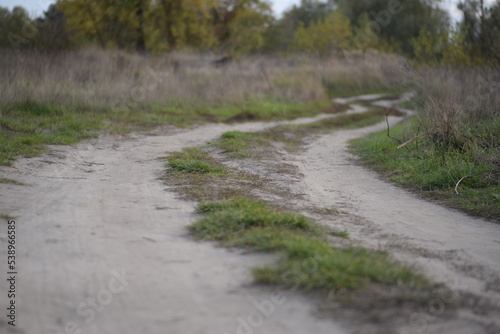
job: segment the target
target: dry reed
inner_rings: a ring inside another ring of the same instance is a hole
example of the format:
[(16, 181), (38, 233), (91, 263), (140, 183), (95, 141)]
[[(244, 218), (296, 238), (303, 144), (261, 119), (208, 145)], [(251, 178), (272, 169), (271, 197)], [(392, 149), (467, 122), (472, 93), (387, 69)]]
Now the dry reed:
[(396, 57), (374, 53), (345, 59), (317, 59), (298, 55), (285, 58), (274, 58), (262, 56), (251, 56), (220, 67), (214, 66), (213, 61), (218, 58), (212, 55), (201, 55), (183, 52), (157, 56), (144, 57), (119, 51), (106, 51), (95, 49), (55, 54), (26, 54), (0, 53), (0, 101), (7, 103), (23, 101), (35, 101), (49, 104), (70, 105), (84, 104), (107, 107), (120, 106), (135, 106), (194, 104), (213, 105), (243, 103), (253, 99), (269, 98), (281, 101), (300, 102), (321, 100), (326, 98), (328, 84), (348, 93), (358, 90), (375, 90), (394, 86), (397, 82), (395, 73), (399, 72), (399, 62)]

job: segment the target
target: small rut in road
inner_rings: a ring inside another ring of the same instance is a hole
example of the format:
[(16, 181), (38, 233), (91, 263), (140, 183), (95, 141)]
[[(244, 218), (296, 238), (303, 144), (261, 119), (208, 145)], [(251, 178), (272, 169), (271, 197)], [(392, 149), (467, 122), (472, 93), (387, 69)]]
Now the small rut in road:
[[(77, 145), (53, 147), (51, 152), (36, 158), (19, 160), (14, 167), (0, 167), (0, 176), (25, 182), (26, 186), (0, 184), (0, 212), (14, 216), (17, 222), (19, 271), (18, 294), (18, 327), (7, 326), (5, 318), (0, 318), (0, 328), (16, 333), (58, 333), (81, 328), (82, 333), (275, 333), (356, 333), (358, 324), (316, 317), (314, 301), (303, 296), (251, 285), (249, 267), (273, 262), (277, 258), (271, 255), (249, 254), (220, 248), (210, 243), (196, 242), (189, 238), (185, 228), (197, 217), (193, 213), (194, 203), (181, 200), (158, 180), (164, 172), (164, 161), (157, 159), (167, 152), (198, 145), (217, 138), (226, 131), (259, 131), (284, 122), (227, 125), (210, 124), (191, 130), (170, 130), (155, 136), (136, 135), (125, 138), (106, 136)], [(290, 204), (300, 210), (309, 207), (337, 207), (348, 213), (331, 223), (347, 230), (355, 241), (367, 246), (385, 248), (400, 259), (415, 265), (435, 280), (456, 282), (452, 289), (474, 294), (498, 306), (499, 300), (500, 226), (422, 201), (404, 191), (380, 181), (376, 175), (354, 164), (346, 149), (348, 140), (384, 128), (385, 123), (357, 130), (339, 131), (315, 139), (300, 156), (279, 152), (283, 161), (295, 165), (303, 176), (291, 182), (281, 175), (274, 181), (304, 195), (301, 200)], [(429, 321), (427, 333), (438, 333), (446, 325), (455, 333), (483, 333), (488, 326), (497, 326), (489, 315), (468, 313), (451, 321)], [(405, 322), (400, 328), (409, 332), (416, 329)], [(0, 291), (7, 291), (7, 282), (2, 280)], [(309, 122), (325, 116), (294, 121)], [(2, 247), (0, 256), (6, 259), (6, 248)], [(5, 244), (5, 231), (1, 230), (1, 242)], [(390, 118), (393, 123), (401, 119)]]

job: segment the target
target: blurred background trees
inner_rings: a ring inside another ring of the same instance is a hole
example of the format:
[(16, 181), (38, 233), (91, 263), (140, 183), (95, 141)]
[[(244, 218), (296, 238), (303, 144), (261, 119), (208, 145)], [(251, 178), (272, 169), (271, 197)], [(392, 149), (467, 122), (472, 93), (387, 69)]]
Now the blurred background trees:
[(17, 51), (33, 50), (44, 52), (75, 49), (90, 46), (97, 46), (101, 48), (153, 53), (172, 51), (178, 49), (208, 50), (231, 54), (266, 53), (281, 54), (295, 52), (307, 53), (323, 57), (341, 52), (360, 51), (375, 49), (385, 52), (399, 53), (425, 63), (476, 64), (486, 60), (498, 60), (500, 53), (500, 1), (486, 2), (482, 0), (461, 0), (457, 6), (463, 17), (457, 22), (453, 22), (446, 11), (441, 8), (438, 0), (303, 0), (283, 13), (280, 19), (273, 15), (270, 3), (266, 0), (57, 0), (41, 17), (33, 18), (20, 6), (10, 10), (0, 7), (0, 49), (13, 49)]

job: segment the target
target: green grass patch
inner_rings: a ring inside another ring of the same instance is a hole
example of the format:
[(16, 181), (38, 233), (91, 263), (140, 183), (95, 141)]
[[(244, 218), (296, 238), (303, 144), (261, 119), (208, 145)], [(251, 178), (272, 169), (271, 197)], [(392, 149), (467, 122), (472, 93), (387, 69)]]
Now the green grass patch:
[[(452, 207), (460, 209), (472, 214), (481, 216), (498, 221), (500, 214), (500, 171), (498, 155), (493, 148), (482, 150), (482, 154), (475, 154), (471, 150), (459, 149), (451, 149), (444, 152), (428, 142), (430, 138), (424, 138), (409, 145), (405, 148), (397, 149), (398, 143), (387, 137), (385, 131), (352, 141), (353, 151), (360, 156), (364, 162), (386, 175), (388, 179), (397, 183), (418, 191), (424, 196), (439, 200)], [(409, 139), (407, 134), (411, 128), (415, 128), (416, 120), (405, 123), (391, 129), (391, 136), (404, 140)], [(454, 191), (457, 182), (464, 177), (457, 188), (458, 194)], [(443, 153), (445, 162), (443, 165)], [(500, 128), (496, 134), (500, 133)]]
[(197, 147), (185, 148), (181, 151), (171, 153), (167, 158), (167, 172), (164, 179), (167, 184), (173, 186), (178, 191), (187, 199), (192, 199), (200, 201), (229, 198), (247, 193), (246, 187), (250, 185), (254, 188), (258, 188), (262, 186), (262, 181), (259, 176), (230, 170), (207, 152)]
[(308, 219), (304, 216), (271, 208), (262, 202), (245, 197), (234, 197), (229, 200), (218, 202), (201, 203), (197, 210), (207, 215), (189, 229), (199, 238), (215, 240), (229, 240), (241, 232), (250, 229), (257, 227), (267, 227), (274, 228), (279, 227), (290, 230), (295, 230), (314, 231), (316, 226)]
[(247, 104), (239, 106), (234, 106), (226, 107), (225, 113), (220, 112), (225, 109), (220, 107), (208, 110), (209, 114), (215, 115), (219, 117), (225, 117), (222, 121), (226, 122), (255, 121), (290, 120), (302, 117), (310, 117), (322, 113), (336, 113), (338, 108), (328, 100), (313, 102), (293, 102), (270, 100), (250, 100)]
[(373, 283), (392, 285), (414, 284), (416, 280), (423, 283), (424, 279), (418, 276), (412, 269), (398, 265), (388, 260), (387, 256), (384, 252), (370, 250), (362, 248), (353, 248), (341, 249), (331, 247), (328, 243), (302, 237), (296, 237), (287, 242), (285, 256), (279, 266), (273, 267), (255, 268), (253, 272), (258, 283), (281, 284), (291, 287), (299, 287), (307, 290), (318, 289), (334, 292), (345, 289), (351, 290), (361, 288)]
[(358, 128), (375, 124), (383, 120), (386, 112), (384, 108), (375, 107), (373, 111), (369, 111), (362, 113), (351, 114), (334, 117), (311, 123), (295, 125), (287, 125), (283, 127), (288, 129), (298, 137), (302, 138), (311, 134), (320, 133), (327, 133), (333, 130), (344, 129), (351, 129)]
[(0, 183), (8, 184), (21, 185), (25, 185), (25, 183), (12, 179), (6, 178), (0, 178)]
[(341, 231), (331, 231), (330, 234), (337, 237), (345, 238), (345, 239), (349, 238), (349, 234), (347, 230), (343, 230)]
[(174, 171), (181, 173), (206, 174), (218, 175), (228, 173), (226, 169), (214, 159), (206, 152), (198, 148), (190, 147), (191, 148), (186, 148), (179, 152), (172, 153), (168, 158), (168, 166)]
[(319, 134), (328, 133), (335, 130), (344, 129), (354, 129), (372, 125), (381, 122), (384, 118), (387, 112), (386, 108), (375, 106), (370, 106), (369, 111), (361, 113), (349, 114), (328, 118), (315, 122), (303, 124), (279, 126), (268, 131), (275, 133), (285, 132), (281, 137), (287, 138), (287, 141), (299, 141), (303, 138), (313, 134)]
[(185, 104), (187, 103), (170, 106), (158, 105), (156, 104), (151, 106), (139, 114), (129, 110), (126, 119), (129, 119), (135, 116), (140, 118), (144, 122), (158, 125), (166, 123), (181, 127), (186, 127), (196, 124), (200, 124), (210, 122), (219, 122), (232, 123), (250, 121), (258, 121), (289, 120), (302, 117), (308, 117), (316, 115), (320, 113), (336, 113), (342, 108), (327, 100), (314, 102), (294, 102), (273, 100), (268, 98), (262, 99), (251, 99), (243, 103), (212, 105)]
[(294, 125), (284, 125), (275, 127), (271, 129), (259, 132), (251, 132), (232, 131), (224, 133), (219, 140), (210, 144), (220, 147), (224, 150), (229, 157), (240, 158), (258, 157), (261, 153), (264, 154), (268, 151), (263, 149), (275, 142), (280, 142), (285, 144), (288, 149), (293, 149), (300, 145), (305, 137), (315, 134), (327, 133), (337, 129), (350, 129), (372, 125), (382, 121), (386, 112), (384, 108), (376, 108), (368, 112), (356, 114), (342, 115), (310, 123)]
[(118, 133), (125, 133), (132, 130), (145, 131), (164, 124), (168, 124), (180, 127), (185, 127), (210, 122), (225, 122), (283, 120), (314, 115), (323, 112), (332, 112), (336, 110), (329, 101), (325, 101), (310, 103), (296, 103), (268, 99), (251, 100), (246, 103), (210, 106), (191, 104), (183, 104), (167, 106), (158, 105), (132, 106), (120, 105), (113, 108), (97, 107), (89, 105), (60, 105), (28, 100), (6, 104), (0, 104), (0, 143), (0, 165), (12, 165), (17, 156), (32, 157), (45, 152), (47, 145), (66, 145), (76, 143), (83, 139), (94, 137), (103, 131), (110, 131)]
[(0, 143), (0, 165), (11, 165), (17, 156), (32, 157), (45, 151), (46, 145), (55, 144), (73, 144), (82, 139), (93, 137), (104, 128), (100, 111), (91, 108), (81, 107), (70, 110), (61, 106), (53, 106), (41, 103), (26, 101), (26, 102), (5, 106), (0, 106)]
[(270, 145), (272, 140), (277, 140), (282, 139), (272, 135), (269, 131), (255, 132), (253, 133), (237, 131), (230, 131), (232, 132), (227, 132), (222, 135), (219, 141), (212, 143), (212, 144), (221, 147), (230, 157), (239, 158), (247, 158), (254, 155), (255, 151), (257, 148)]
[[(17, 156), (32, 157), (45, 152), (47, 145), (63, 145), (74, 144), (83, 139), (94, 137), (103, 131), (110, 131), (118, 133), (126, 133), (132, 130), (146, 131), (163, 124), (185, 127), (208, 122), (226, 122), (288, 120), (300, 117), (308, 117), (323, 113), (337, 113), (345, 110), (346, 106), (333, 104), (329, 101), (309, 102), (289, 102), (265, 98), (263, 99), (251, 99), (244, 103), (213, 105), (182, 104), (166, 106), (158, 105), (128, 107), (124, 104), (113, 108), (98, 107), (87, 105), (60, 105), (28, 100), (0, 105), (0, 140), (3, 144), (0, 148), (0, 165), (12, 165)], [(227, 150), (237, 156), (249, 155), (242, 146), (237, 150), (245, 138), (227, 138), (226, 146), (231, 149)], [(267, 143), (272, 135), (264, 135), (252, 139), (257, 146)], [(342, 115), (339, 120), (350, 121)], [(323, 125), (328, 128), (328, 120)]]
[(245, 247), (260, 251), (277, 251), (284, 255), (277, 266), (269, 266), (254, 269), (253, 273), (257, 282), (267, 284), (278, 284), (291, 287), (299, 287), (307, 290), (314, 289), (337, 291), (341, 289), (357, 289), (371, 283), (390, 284), (412, 284), (426, 281), (411, 269), (389, 261), (386, 253), (359, 248), (336, 249), (331, 246), (326, 239), (328, 229), (319, 227), (315, 222), (301, 215), (272, 208), (262, 202), (243, 197), (236, 197), (229, 200), (201, 203), (197, 211), (205, 215), (190, 227), (191, 233), (198, 238), (219, 241), (226, 245)]
[(402, 86), (397, 82), (383, 84), (377, 81), (363, 80), (358, 81), (354, 80), (337, 78), (336, 80), (324, 80), (323, 85), (328, 95), (332, 97), (352, 97), (361, 95), (376, 94), (398, 95), (408, 90), (408, 88)]

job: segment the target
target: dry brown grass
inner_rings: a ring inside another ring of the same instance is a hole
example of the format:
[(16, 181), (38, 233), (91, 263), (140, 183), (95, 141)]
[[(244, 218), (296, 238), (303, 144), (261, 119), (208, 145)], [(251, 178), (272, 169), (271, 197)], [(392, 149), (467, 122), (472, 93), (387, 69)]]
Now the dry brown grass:
[(468, 131), (480, 125), (484, 133), (489, 131), (482, 124), (497, 120), (500, 112), (500, 67), (458, 69), (441, 67), (443, 68), (429, 68), (420, 70), (418, 74), (411, 73), (413, 80), (416, 84), (419, 95), (419, 109), (419, 123), (423, 132), (427, 133), (438, 143), (449, 145), (465, 144), (475, 138), (469, 138), (472, 134)]
[[(319, 113), (332, 111), (332, 104), (327, 95), (333, 93), (357, 93), (364, 78), (368, 84), (360, 88), (378, 89), (389, 88), (395, 81), (389, 72), (398, 68), (395, 57), (373, 54), (358, 59), (316, 59), (299, 56), (284, 58), (252, 56), (218, 67), (212, 62), (220, 58), (214, 55), (182, 52), (146, 57), (119, 51), (87, 50), (55, 54), (30, 54), (0, 53), (0, 164), (11, 164), (17, 155), (32, 156), (40, 153), (47, 144), (69, 144), (96, 135), (101, 131), (126, 132), (132, 130), (147, 130), (166, 124), (182, 127), (208, 122), (232, 122), (250, 120), (279, 120), (311, 116)], [(340, 87), (339, 91), (331, 92), (332, 86)]]
[(117, 51), (106, 51), (94, 49), (80, 51), (55, 54), (29, 54), (1, 53), (0, 58), (0, 100), (4, 103), (24, 101), (28, 100), (50, 104), (74, 105), (83, 104), (107, 107), (118, 106), (148, 106), (156, 104), (170, 106), (182, 103), (210, 105), (231, 104), (246, 102), (251, 99), (269, 98), (280, 101), (307, 102), (325, 99), (328, 93), (347, 94), (362, 90), (375, 90), (386, 89), (397, 84), (394, 74), (400, 69), (397, 57), (379, 54), (368, 54), (363, 57), (354, 55), (348, 59), (315, 59), (302, 56), (275, 58), (255, 56), (239, 60), (217, 69), (212, 63), (217, 57), (213, 55), (202, 55), (183, 52), (144, 58), (138, 55)]

